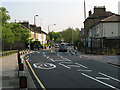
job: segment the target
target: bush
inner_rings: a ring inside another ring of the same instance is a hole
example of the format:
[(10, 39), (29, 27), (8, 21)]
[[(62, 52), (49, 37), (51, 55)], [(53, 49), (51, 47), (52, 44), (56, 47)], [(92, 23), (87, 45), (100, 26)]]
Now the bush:
[(116, 50), (114, 49), (112, 49), (111, 52), (111, 54), (116, 54)]
[(80, 49), (84, 47), (84, 42), (83, 41), (79, 41), (77, 44), (78, 49)]
[(101, 55), (105, 55), (105, 54), (104, 50), (102, 53), (101, 51)]

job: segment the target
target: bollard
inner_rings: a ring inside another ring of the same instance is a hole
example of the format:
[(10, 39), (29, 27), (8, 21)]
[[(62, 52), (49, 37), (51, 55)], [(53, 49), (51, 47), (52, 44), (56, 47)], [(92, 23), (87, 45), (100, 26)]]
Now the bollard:
[(19, 63), (19, 71), (23, 71), (24, 69), (23, 63)]
[(21, 63), (21, 58), (18, 59), (18, 64)]
[(24, 76), (24, 68), (23, 63), (19, 63), (18, 70), (18, 77)]
[(21, 76), (19, 79), (19, 87), (22, 88), (27, 88), (27, 77), (25, 76)]
[(18, 53), (18, 61), (20, 57), (20, 53)]

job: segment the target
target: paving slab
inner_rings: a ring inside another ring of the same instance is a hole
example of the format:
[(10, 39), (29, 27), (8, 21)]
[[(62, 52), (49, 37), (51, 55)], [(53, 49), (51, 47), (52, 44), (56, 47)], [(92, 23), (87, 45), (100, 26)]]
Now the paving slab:
[(18, 71), (18, 65), (17, 58), (17, 54), (13, 54), (8, 56), (2, 57), (2, 88), (7, 89), (19, 88), (19, 84)]

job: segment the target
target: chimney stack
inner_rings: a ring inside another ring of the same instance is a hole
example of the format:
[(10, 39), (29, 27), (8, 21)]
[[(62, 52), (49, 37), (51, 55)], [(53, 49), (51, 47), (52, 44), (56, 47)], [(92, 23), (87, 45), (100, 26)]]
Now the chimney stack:
[(89, 14), (90, 17), (92, 13), (92, 12), (90, 9)]

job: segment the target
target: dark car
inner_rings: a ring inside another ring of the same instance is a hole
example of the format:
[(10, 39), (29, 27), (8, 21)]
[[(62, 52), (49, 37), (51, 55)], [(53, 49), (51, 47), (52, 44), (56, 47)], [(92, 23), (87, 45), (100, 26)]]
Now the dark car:
[(59, 52), (67, 52), (67, 47), (65, 43), (61, 43), (61, 45), (59, 47)]

